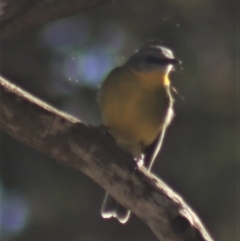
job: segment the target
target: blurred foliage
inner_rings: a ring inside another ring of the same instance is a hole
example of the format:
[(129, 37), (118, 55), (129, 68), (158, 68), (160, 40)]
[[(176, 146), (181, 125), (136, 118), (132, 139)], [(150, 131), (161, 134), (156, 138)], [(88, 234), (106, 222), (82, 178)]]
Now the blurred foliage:
[[(96, 99), (99, 85), (109, 71), (122, 63), (140, 47), (151, 44), (159, 44), (171, 48), (183, 63), (171, 76), (179, 94), (175, 96), (176, 102), (176, 116), (167, 134), (163, 148), (153, 171), (165, 180), (187, 200), (200, 216), (217, 241), (237, 240), (239, 233), (237, 219), (240, 203), (236, 191), (239, 186), (239, 167), (237, 121), (237, 68), (237, 11), (236, 1), (200, 0), (193, 1), (119, 0), (108, 5), (90, 10), (70, 18), (60, 19), (33, 31), (25, 32), (1, 42), (0, 55), (0, 73), (28, 91), (58, 108), (80, 118), (83, 122), (96, 125), (100, 124), (101, 120)], [(116, 220), (102, 220), (99, 211), (104, 193), (96, 184), (80, 173), (55, 163), (52, 159), (21, 144), (1, 131), (0, 155), (1, 161), (0, 202), (1, 208), (0, 217), (1, 241), (59, 240), (80, 241), (111, 240), (157, 240), (144, 223), (134, 216), (126, 226), (119, 225)]]

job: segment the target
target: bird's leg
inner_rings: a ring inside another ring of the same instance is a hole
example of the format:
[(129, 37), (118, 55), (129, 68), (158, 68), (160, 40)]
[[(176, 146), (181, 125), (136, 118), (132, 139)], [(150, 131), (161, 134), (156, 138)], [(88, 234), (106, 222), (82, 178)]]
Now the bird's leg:
[(139, 169), (144, 165), (144, 154), (140, 154), (139, 156), (134, 157), (134, 161), (136, 162), (137, 166), (138, 170)]
[(143, 154), (144, 152), (144, 146), (142, 141), (140, 144), (140, 147), (141, 153), (136, 156), (135, 157), (134, 159), (137, 165), (138, 170), (139, 169), (143, 166), (144, 166), (144, 161), (145, 155)]

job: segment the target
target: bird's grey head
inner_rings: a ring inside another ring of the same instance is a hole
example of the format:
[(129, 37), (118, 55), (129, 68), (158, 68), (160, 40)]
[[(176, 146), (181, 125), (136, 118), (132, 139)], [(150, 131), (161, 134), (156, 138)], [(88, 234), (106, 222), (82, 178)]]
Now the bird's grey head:
[(125, 65), (135, 69), (138, 71), (151, 71), (155, 70), (166, 71), (174, 65), (178, 64), (179, 62), (174, 56), (171, 50), (167, 48), (160, 46), (146, 46), (148, 47), (144, 47), (136, 52), (126, 63)]

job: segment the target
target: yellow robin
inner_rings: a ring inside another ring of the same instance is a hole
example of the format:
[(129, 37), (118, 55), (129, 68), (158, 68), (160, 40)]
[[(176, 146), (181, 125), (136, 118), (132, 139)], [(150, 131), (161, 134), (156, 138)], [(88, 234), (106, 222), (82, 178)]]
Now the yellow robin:
[[(174, 56), (171, 50), (161, 46), (147, 46), (138, 51), (121, 67), (115, 68), (106, 78), (101, 87), (99, 98), (100, 108), (103, 121), (110, 133), (115, 139), (118, 145), (132, 154), (136, 160), (140, 160), (142, 155), (144, 158), (144, 165), (150, 170), (162, 144), (166, 129), (170, 123), (174, 115), (173, 107), (174, 101), (171, 92), (171, 83), (169, 79), (169, 73), (174, 69), (173, 66), (180, 62)], [(105, 196), (101, 211), (102, 216), (105, 218), (115, 217), (123, 224), (129, 219), (130, 211), (118, 203), (107, 193)]]

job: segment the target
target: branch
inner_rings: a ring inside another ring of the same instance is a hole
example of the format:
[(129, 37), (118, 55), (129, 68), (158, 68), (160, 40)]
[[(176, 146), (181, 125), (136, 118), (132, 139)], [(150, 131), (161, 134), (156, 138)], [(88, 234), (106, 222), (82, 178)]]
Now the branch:
[(0, 0), (0, 40), (17, 33), (25, 29), (30, 29), (56, 19), (70, 16), (90, 8), (111, 2), (111, 0), (44, 0), (46, 1), (40, 0)]
[(0, 127), (17, 139), (27, 145), (53, 157), (57, 161), (74, 168), (87, 175), (108, 192), (123, 205), (132, 211), (150, 227), (159, 240), (170, 241), (213, 241), (201, 222), (194, 212), (190, 209), (180, 196), (173, 191), (161, 180), (152, 174), (149, 174), (145, 168), (137, 170), (131, 156), (119, 148), (108, 134), (100, 128), (85, 125), (78, 120), (57, 110), (27, 93), (10, 83), (0, 76)]

